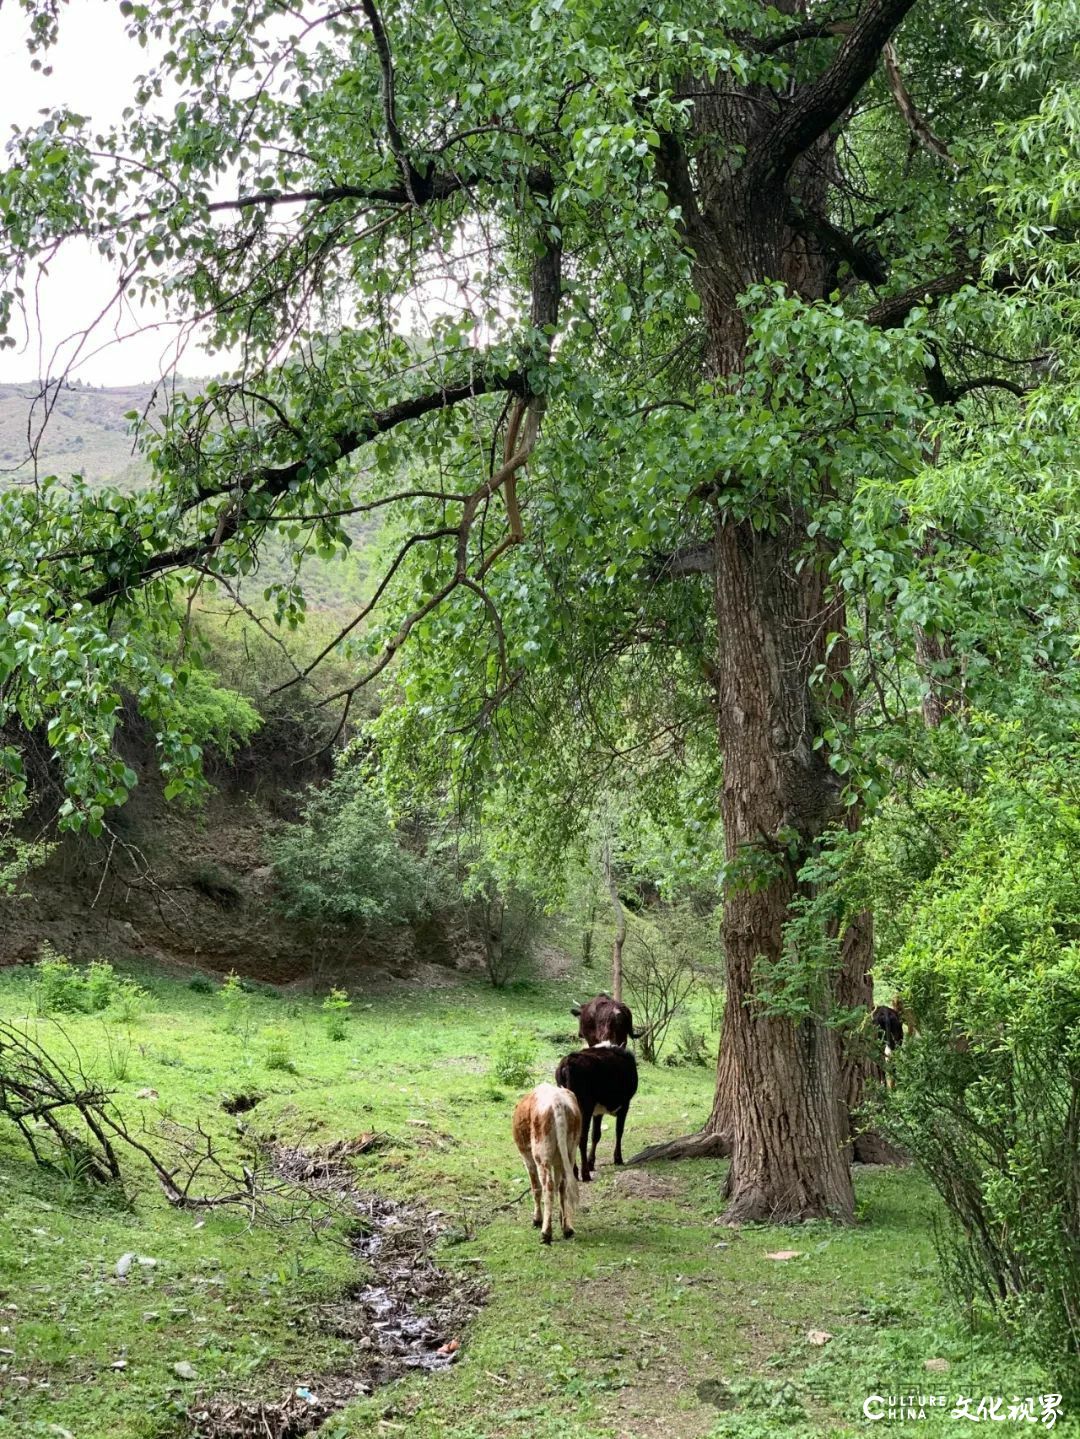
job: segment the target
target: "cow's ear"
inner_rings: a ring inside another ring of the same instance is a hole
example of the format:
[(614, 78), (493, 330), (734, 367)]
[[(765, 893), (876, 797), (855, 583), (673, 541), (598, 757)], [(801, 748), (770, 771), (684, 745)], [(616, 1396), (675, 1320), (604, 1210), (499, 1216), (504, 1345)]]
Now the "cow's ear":
[(572, 1015), (576, 1017), (580, 1017), (581, 1011), (580, 1007), (574, 1006), (576, 1007), (571, 1007), (570, 1011)]

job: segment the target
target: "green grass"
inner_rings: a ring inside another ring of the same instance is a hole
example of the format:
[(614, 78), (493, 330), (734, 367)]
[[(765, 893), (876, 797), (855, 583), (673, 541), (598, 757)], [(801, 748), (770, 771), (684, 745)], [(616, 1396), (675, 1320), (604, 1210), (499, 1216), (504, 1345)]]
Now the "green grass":
[[(447, 1373), (410, 1377), (339, 1414), (321, 1432), (326, 1436), (528, 1436), (676, 1436), (855, 1435), (893, 1427), (865, 1423), (860, 1406), (870, 1393), (1038, 1394), (1062, 1387), (1059, 1376), (962, 1326), (944, 1306), (930, 1234), (937, 1201), (914, 1172), (874, 1172), (858, 1176), (859, 1223), (854, 1228), (730, 1229), (721, 1226), (723, 1165), (714, 1162), (614, 1171), (608, 1134), (571, 1243), (538, 1244), (526, 1200), (506, 1208), (526, 1184), (508, 1129), (513, 1093), (490, 1078), (489, 1059), (506, 1025), (519, 1026), (537, 1045), (536, 1081), (548, 1075), (573, 1032), (569, 985), (550, 984), (499, 994), (473, 982), (369, 998), (356, 991), (345, 1042), (330, 1040), (318, 1001), (253, 995), (239, 1020), (213, 995), (140, 972), (153, 1005), (130, 1030), (126, 1074), (112, 1085), (128, 1119), (201, 1119), (228, 1149), (243, 1142), (237, 1127), (315, 1145), (376, 1129), (386, 1141), (354, 1162), (360, 1186), (423, 1201), (446, 1215), (440, 1262), (489, 1283), (489, 1303), (463, 1335), (459, 1362)], [(16, 1350), (0, 1361), (0, 1435), (141, 1439), (172, 1434), (193, 1394), (227, 1386), (270, 1394), (348, 1365), (348, 1347), (318, 1331), (311, 1311), (357, 1277), (347, 1249), (298, 1225), (286, 1230), (251, 1227), (242, 1214), (216, 1211), (199, 1220), (170, 1208), (144, 1172), (130, 1210), (88, 1198), (73, 1178), (36, 1171), (12, 1130), (0, 1128), (0, 1348)], [(708, 1112), (713, 1076), (706, 1070), (645, 1066), (628, 1125), (627, 1150), (697, 1126)], [(64, 1018), (64, 1030), (89, 1065), (108, 1078), (109, 1035), (98, 1017)], [(32, 1010), (28, 973), (0, 973), (0, 1015), (23, 1016)], [(267, 1096), (252, 1112), (232, 1119), (219, 1108), (223, 1096), (242, 1090)], [(288, 1036), (293, 1071), (267, 1067), (268, 1033)], [(906, 1433), (968, 1434), (970, 1422), (930, 1420)], [(131, 1251), (157, 1261), (116, 1278), (116, 1261)], [(196, 1368), (198, 1384), (177, 1379), (171, 1366), (183, 1360)], [(1080, 1435), (1080, 1421), (1067, 1415), (1055, 1432)], [(807, 1341), (810, 1329), (833, 1335), (823, 1348)], [(948, 1373), (928, 1373), (926, 1359), (947, 1360)], [(799, 1250), (796, 1260), (770, 1260), (778, 1248)], [(145, 1086), (158, 1090), (157, 1101), (134, 1097)], [(53, 1026), (32, 1020), (45, 1041)]]

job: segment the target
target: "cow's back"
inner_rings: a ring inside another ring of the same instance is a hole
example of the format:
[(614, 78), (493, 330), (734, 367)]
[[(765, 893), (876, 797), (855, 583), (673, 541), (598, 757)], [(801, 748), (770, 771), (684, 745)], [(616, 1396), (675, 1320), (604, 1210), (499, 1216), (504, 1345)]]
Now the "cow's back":
[(593, 1105), (614, 1112), (628, 1104), (636, 1092), (638, 1081), (637, 1068), (633, 1053), (607, 1043), (594, 1048), (582, 1050), (564, 1057), (557, 1066), (556, 1079), (558, 1084), (569, 1089), (580, 1098), (586, 1095)]

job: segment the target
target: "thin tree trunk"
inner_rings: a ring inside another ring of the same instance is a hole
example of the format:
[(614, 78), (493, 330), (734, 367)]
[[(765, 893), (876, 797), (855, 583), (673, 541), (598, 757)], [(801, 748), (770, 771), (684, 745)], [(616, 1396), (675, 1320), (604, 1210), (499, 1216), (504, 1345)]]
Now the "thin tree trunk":
[(612, 863), (610, 839), (605, 837), (602, 856), (603, 877), (608, 891), (613, 912), (615, 927), (612, 955), (612, 997), (617, 1001), (622, 1002), (623, 976), (622, 958), (626, 935), (625, 914), (620, 900)]

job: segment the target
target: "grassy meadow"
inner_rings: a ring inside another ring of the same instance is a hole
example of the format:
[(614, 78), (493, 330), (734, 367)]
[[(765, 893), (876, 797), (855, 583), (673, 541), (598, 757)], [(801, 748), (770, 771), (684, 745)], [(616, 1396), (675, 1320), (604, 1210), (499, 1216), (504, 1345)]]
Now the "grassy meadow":
[[(942, 1296), (932, 1237), (937, 1201), (915, 1171), (868, 1171), (857, 1176), (858, 1224), (847, 1231), (816, 1223), (794, 1230), (722, 1226), (722, 1162), (614, 1170), (606, 1132), (597, 1182), (586, 1190), (574, 1240), (542, 1248), (531, 1226), (524, 1172), (510, 1139), (509, 1116), (517, 1091), (493, 1078), (490, 1059), (508, 1025), (535, 1044), (534, 1081), (550, 1076), (557, 1056), (574, 1045), (569, 1004), (585, 987), (557, 981), (496, 992), (474, 980), (354, 997), (345, 1040), (331, 1040), (320, 1000), (262, 992), (245, 996), (230, 1014), (218, 988), (138, 973), (151, 998), (131, 1024), (84, 1014), (50, 1020), (35, 1016), (32, 970), (0, 972), (0, 1017), (24, 1021), (50, 1049), (77, 1048), (87, 1071), (108, 1085), (131, 1126), (199, 1122), (233, 1158), (251, 1133), (312, 1148), (374, 1131), (380, 1142), (351, 1161), (357, 1187), (440, 1210), (439, 1265), (487, 1285), (487, 1303), (461, 1334), (457, 1362), (444, 1372), (410, 1375), (335, 1413), (319, 1432), (330, 1439), (383, 1435), (584, 1439), (588, 1436), (844, 1436), (880, 1430), (861, 1413), (868, 1394), (946, 1396), (1038, 1395), (1061, 1388), (1061, 1378), (959, 1323)], [(364, 1278), (337, 1225), (254, 1225), (240, 1208), (197, 1213), (170, 1209), (148, 1170), (134, 1166), (131, 1206), (88, 1193), (77, 1174), (37, 1170), (16, 1131), (0, 1127), (0, 1435), (127, 1439), (189, 1434), (200, 1395), (270, 1394), (348, 1371), (355, 1348), (319, 1325), (320, 1310)], [(645, 1065), (627, 1126), (626, 1151), (699, 1125), (710, 1108), (711, 1070)], [(905, 1433), (969, 1434), (972, 1423), (930, 1412)], [(221, 1100), (253, 1091), (264, 1097), (252, 1111), (232, 1117)], [(1065, 1410), (1055, 1432), (1080, 1436), (1080, 1417)], [(122, 1255), (136, 1255), (123, 1278), (115, 1270)]]

